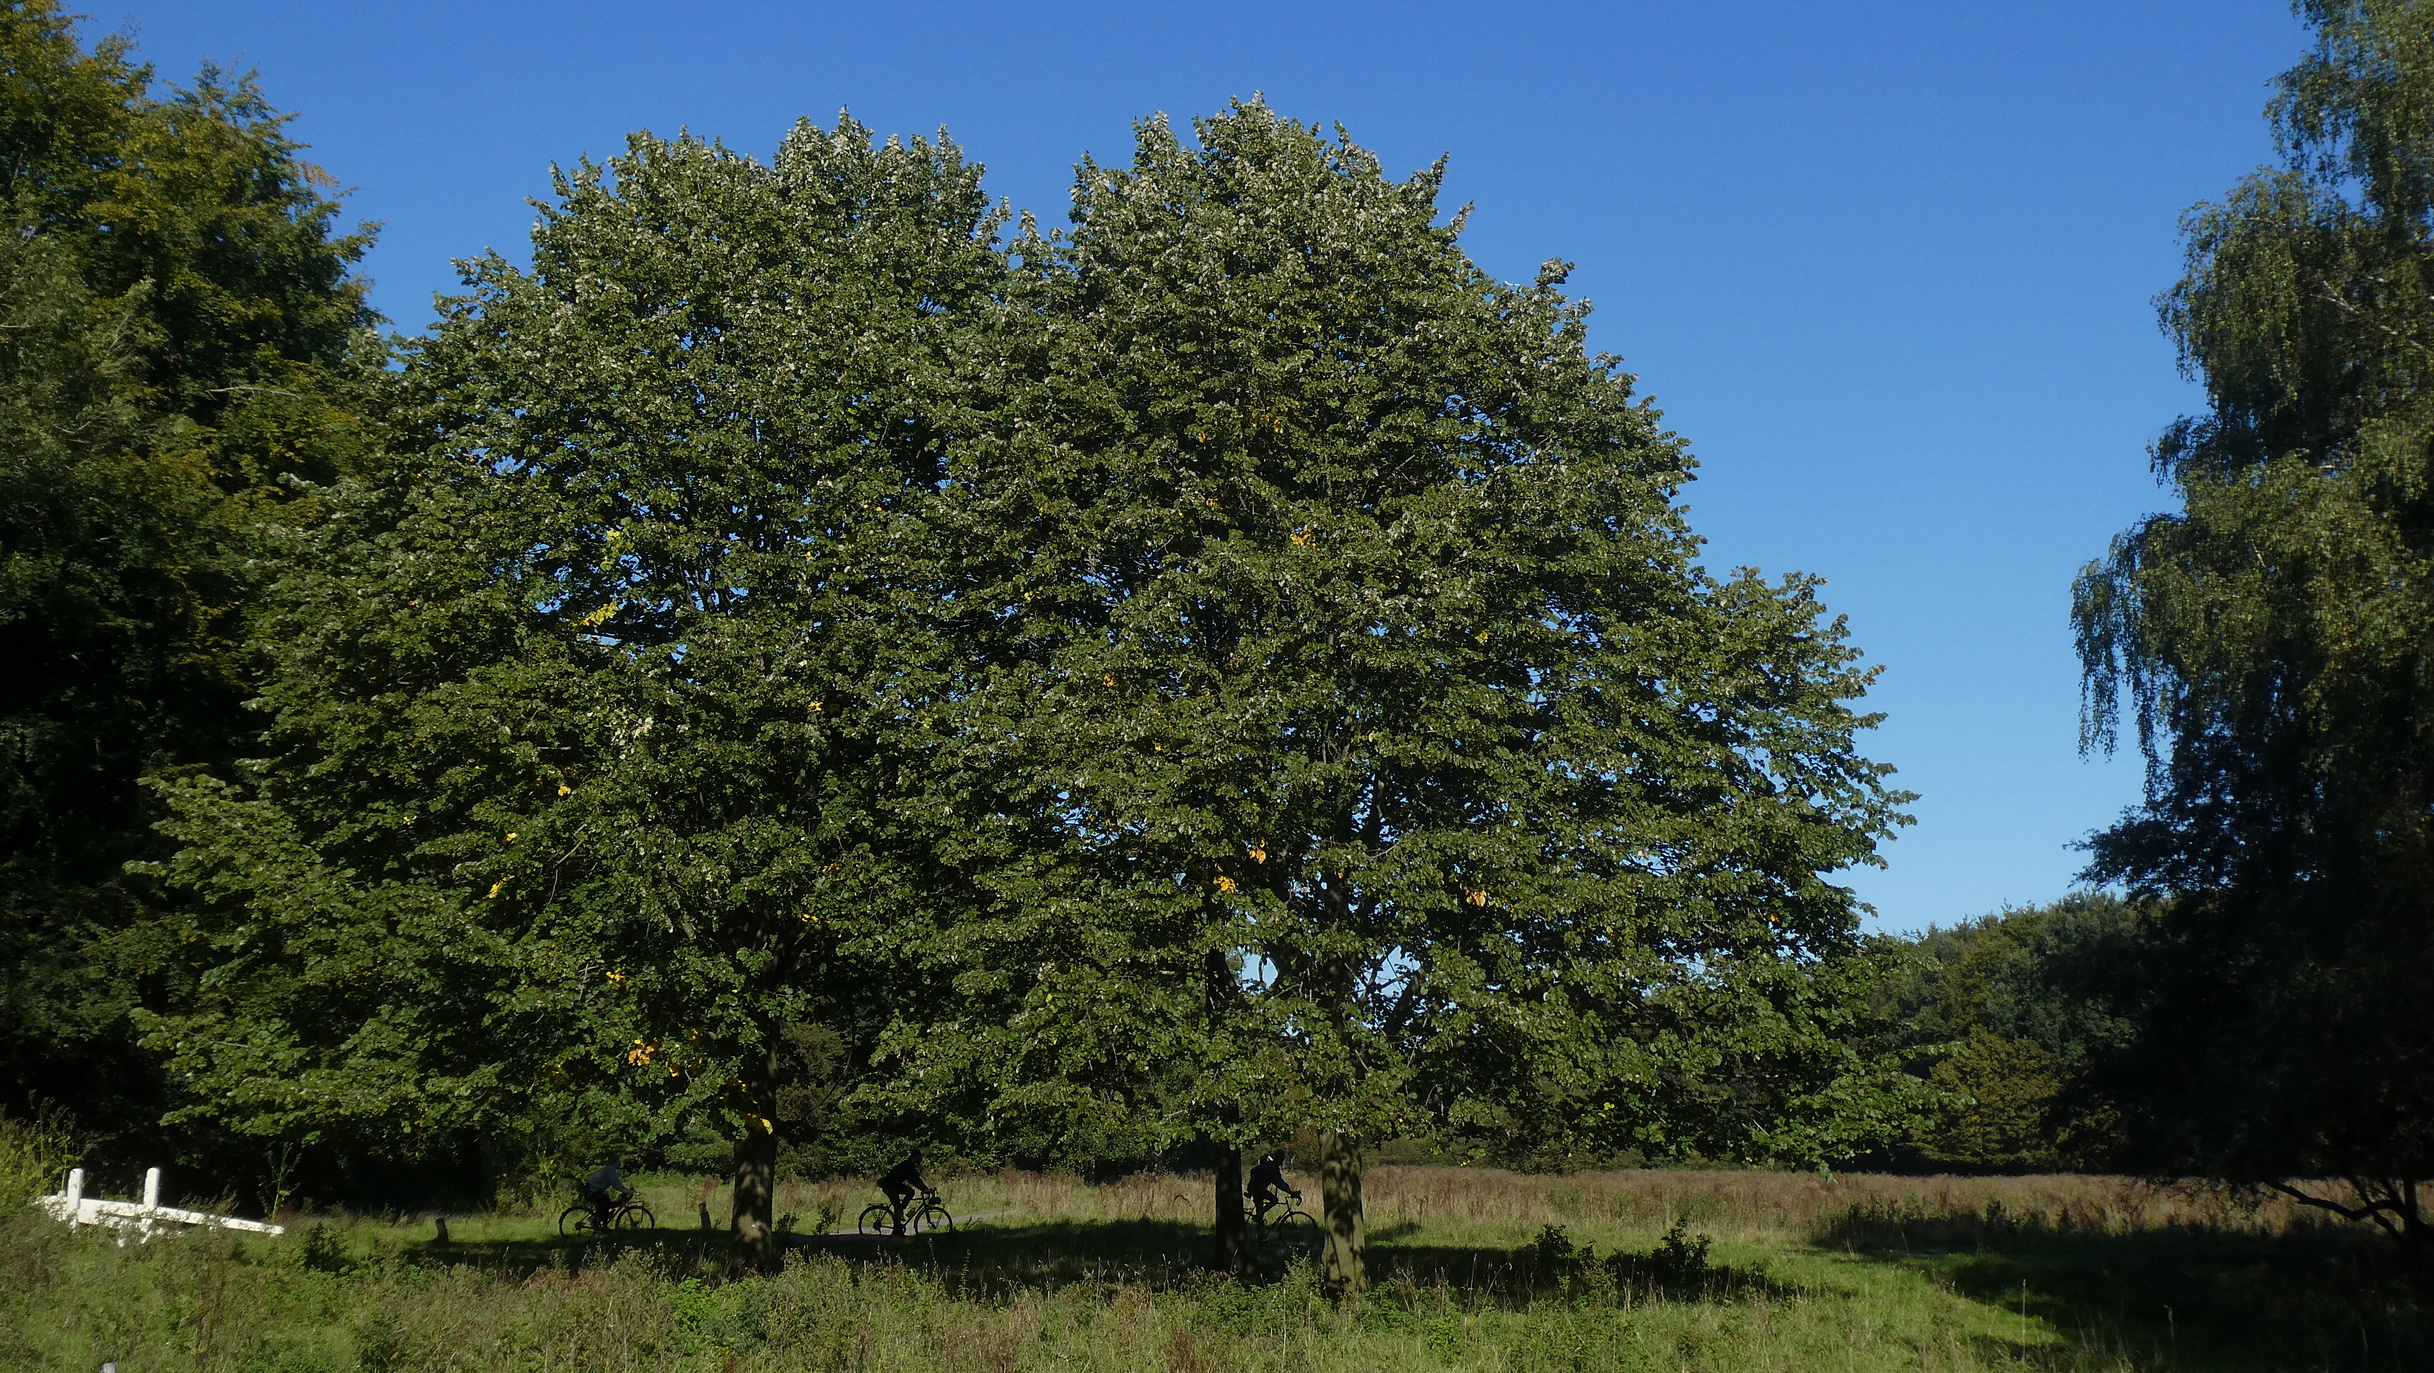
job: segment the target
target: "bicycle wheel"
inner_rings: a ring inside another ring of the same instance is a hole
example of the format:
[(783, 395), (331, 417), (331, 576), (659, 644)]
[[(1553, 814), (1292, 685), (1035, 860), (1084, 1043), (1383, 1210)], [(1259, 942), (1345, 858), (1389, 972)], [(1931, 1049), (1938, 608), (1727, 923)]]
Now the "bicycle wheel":
[(867, 1235), (876, 1234), (885, 1235), (894, 1233), (895, 1217), (891, 1207), (883, 1203), (873, 1203), (862, 1212), (858, 1224), (858, 1233)]
[(918, 1213), (908, 1216), (907, 1233), (953, 1233), (953, 1218), (941, 1202), (933, 1200), (921, 1207)]
[(566, 1209), (559, 1218), (559, 1231), (562, 1236), (571, 1236), (581, 1233), (590, 1233), (593, 1228), (593, 1213), (590, 1207), (577, 1204)]
[(655, 1218), (648, 1208), (639, 1203), (632, 1203), (625, 1206), (613, 1217), (612, 1226), (618, 1230), (656, 1230)]
[(1315, 1244), (1319, 1236), (1319, 1226), (1314, 1216), (1300, 1209), (1290, 1209), (1271, 1217), (1267, 1227), (1268, 1232), (1287, 1243), (1296, 1245)]

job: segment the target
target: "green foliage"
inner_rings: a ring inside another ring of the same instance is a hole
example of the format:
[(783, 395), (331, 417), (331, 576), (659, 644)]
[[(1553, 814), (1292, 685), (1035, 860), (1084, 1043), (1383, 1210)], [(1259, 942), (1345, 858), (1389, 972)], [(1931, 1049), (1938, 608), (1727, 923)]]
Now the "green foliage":
[(2181, 505), (2130, 530), (2078, 582), (2075, 613), (2087, 671), (2089, 739), (2109, 745), (2117, 699), (2128, 698), (2151, 768), (2145, 804), (2096, 839), (2092, 874), (2172, 899), (2124, 1003), (2143, 1033), (2098, 1075), (2142, 1166), (2259, 1183), (2301, 1175), (2415, 1179), (2434, 1169), (2434, 1082), (2421, 1061), (2434, 1019), (2419, 973), (2434, 953), (2424, 896), (2434, 867), (2434, 704), (2425, 689), (2434, 622), (2434, 154), (2434, 8), (2419, 0), (2310, 0), (2299, 8), (2318, 32), (2314, 53), (2283, 77), (2270, 113), (2284, 158), (2187, 218), (2188, 275), (2163, 299), (2164, 321), (2207, 394), (2209, 412), (2176, 424), (2154, 452)]
[(2129, 963), (2139, 955), (2146, 912), (2110, 894), (2091, 893), (1928, 931), (1910, 944), (1885, 995), (1914, 1070), (1935, 1087), (1939, 1105), (1904, 1147), (1930, 1168), (2046, 1170), (2103, 1165), (2113, 1145), (2106, 1113), (2077, 1099), (2069, 1089), (2095, 1058), (2120, 1046), (2132, 1027), (2112, 1009)]
[(0, 1113), (0, 1216), (20, 1213), (37, 1197), (58, 1190), (77, 1159), (74, 1139), (64, 1119), (57, 1112), (46, 1110), (25, 1118)]
[(369, 378), (359, 357), (371, 316), (351, 269), (369, 240), (331, 232), (338, 207), (250, 82), (207, 70), (192, 87), (159, 94), (118, 38), (81, 49), (63, 12), (45, 0), (0, 5), (0, 299), (0, 417), (0, 650), (10, 665), (0, 696), (0, 1097), (72, 1100), (100, 1146), (152, 1122), (165, 1104), (152, 1066), (134, 1044), (129, 1011), (177, 978), (174, 948), (150, 920), (151, 897), (121, 874), (124, 863), (164, 851), (142, 776), (231, 759), (253, 731), (240, 706), (252, 683), (244, 648), (259, 521), (310, 516), (278, 482), (291, 473), (327, 478), (356, 461), (368, 440), (353, 408)]
[(1436, 218), (1436, 173), (1390, 183), (1367, 153), (1248, 105), (1202, 123), (1196, 150), (1153, 122), (1130, 170), (1082, 166), (1073, 234), (994, 243), (1000, 223), (955, 147), (798, 126), (767, 166), (698, 140), (634, 137), (624, 156), (562, 174), (525, 271), (487, 257), (407, 364), (382, 415), (398, 452), (366, 476), (308, 488), (324, 517), (277, 533), (282, 577), (257, 615), (269, 736), (246, 772), (165, 781), (179, 855), (159, 869), (193, 901), (178, 938), (210, 972), (146, 1026), (188, 1095), (182, 1116), (332, 1159), (446, 1157), (507, 1134), (558, 1169), (584, 1152), (735, 1146), (738, 1214), (769, 1220), (768, 1175), (933, 1136), (977, 1156), (1096, 1161), (1307, 1126), (1359, 1140), (1430, 1131), (1468, 1148), (1833, 1158), (1903, 1114), (1902, 1079), (1864, 1049), (1873, 968), (1834, 870), (1873, 858), (1901, 800), (1854, 747), (1866, 674), (1803, 578), (1708, 577), (1674, 496), (1690, 463), (1546, 272), (1525, 288), (1486, 279)]
[(167, 871), (200, 902), (186, 938), (208, 949), (214, 973), (176, 1013), (149, 1022), (201, 1114), (256, 1136), (414, 1157), (543, 1120), (604, 1152), (639, 1149), (692, 1123), (742, 1147), (767, 1184), (790, 1024), (845, 1026), (886, 1014), (914, 917), (941, 889), (920, 859), (921, 702), (937, 688), (937, 650), (924, 618), (940, 574), (924, 536), (957, 394), (956, 322), (1001, 276), (977, 171), (950, 145), (873, 143), (849, 120), (828, 131), (799, 125), (767, 166), (698, 140), (634, 137), (624, 156), (564, 173), (536, 231), (530, 272), (492, 256), (466, 265), (471, 289), (409, 353), (395, 424), (415, 444), (376, 478), (326, 489), (329, 520), (294, 535), (266, 613), (268, 755), (242, 783), (196, 778), (171, 787), (180, 855)]
[(1946, 1103), (1917, 1139), (1927, 1160), (1938, 1165), (2052, 1170), (2061, 1166), (2061, 1154), (2050, 1118), (2063, 1085), (2059, 1064), (2036, 1046), (2003, 1037), (1981, 1027), (1972, 1030), (1958, 1052), (1935, 1065), (1928, 1078)]
[(1689, 1234), (1687, 1219), (1677, 1219), (1662, 1238), (1651, 1255), (1651, 1263), (1660, 1283), (1669, 1290), (1696, 1292), (1709, 1276), (1711, 1238), (1704, 1234)]
[(1847, 1121), (1898, 1112), (1888, 1083), (1842, 1034), (1864, 989), (1852, 901), (1826, 874), (1872, 859), (1901, 799), (1853, 748), (1866, 674), (1803, 578), (1708, 577), (1674, 496), (1690, 460), (1610, 357), (1592, 356), (1558, 264), (1518, 287), (1482, 275), (1436, 210), (1437, 171), (1389, 181), (1367, 151), (1239, 103), (1182, 138), (1162, 120), (1142, 124), (1130, 166), (1081, 165), (1071, 235), (1021, 239), (1015, 315), (996, 344), (1004, 396), (962, 473), (960, 517), (1006, 646), (954, 711), (977, 791), (965, 803), (1001, 905), (966, 929), (960, 988), (987, 1007), (942, 1036), (908, 1024), (891, 1046), (922, 1080), (960, 1098), (973, 1133), (1035, 1137), (1080, 1154), (1139, 1127), (1245, 1144), (1307, 1126), (1360, 1141), (1439, 1132), (1475, 1152), (1548, 1146), (1807, 1158), (1836, 1153)]

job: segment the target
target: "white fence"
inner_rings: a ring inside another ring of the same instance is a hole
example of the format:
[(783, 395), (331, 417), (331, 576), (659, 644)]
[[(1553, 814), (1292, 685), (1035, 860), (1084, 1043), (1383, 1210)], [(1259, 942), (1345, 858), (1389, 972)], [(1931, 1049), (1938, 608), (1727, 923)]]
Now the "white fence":
[(147, 1169), (141, 1202), (118, 1201), (83, 1196), (84, 1172), (80, 1167), (69, 1172), (64, 1191), (39, 1198), (35, 1202), (55, 1218), (72, 1226), (100, 1224), (116, 1229), (122, 1246), (131, 1233), (140, 1243), (158, 1234), (174, 1234), (191, 1227), (210, 1227), (275, 1235), (284, 1234), (284, 1226), (158, 1205), (161, 1171), (158, 1167)]

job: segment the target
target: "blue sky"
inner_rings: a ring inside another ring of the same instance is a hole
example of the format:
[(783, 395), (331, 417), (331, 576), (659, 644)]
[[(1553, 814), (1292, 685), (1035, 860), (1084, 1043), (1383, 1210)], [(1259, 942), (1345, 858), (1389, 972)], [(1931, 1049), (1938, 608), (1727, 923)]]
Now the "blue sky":
[(1883, 677), (1870, 703), (1890, 717), (1868, 745), (1920, 799), (1884, 870), (1850, 878), (1886, 929), (1908, 929), (2062, 895), (2080, 861), (2069, 845), (2135, 799), (2136, 760), (2083, 761), (2076, 751), (2077, 673), (2067, 621), (2069, 579), (2118, 529), (2165, 502), (2146, 470), (2144, 446), (2196, 398), (2155, 326), (2151, 297), (2179, 274), (2176, 217), (2271, 155), (2259, 109), (2306, 39), (2282, 0), (2064, 0), (2000, 5), (1868, 0), (1619, 0), (1572, 4), (1119, 4), (521, 3), (175, 0), (125, 11), (95, 8), (88, 29), (128, 28), (165, 76), (183, 81), (206, 59), (260, 71), (266, 92), (384, 234), (368, 265), (379, 304), (401, 328), (420, 329), (456, 258), (491, 247), (519, 256), (551, 163), (616, 151), (627, 131), (689, 129), (763, 155), (798, 115), (828, 121), (841, 106), (882, 132), (950, 129), (1012, 202), (1061, 223), (1076, 156), (1126, 157), (1132, 119), (1161, 110), (1181, 119), (1255, 92), (1302, 120), (1339, 121), (1397, 171), (1449, 155), (1448, 204), (1476, 203), (1466, 244), (1488, 271), (1521, 279), (1551, 256), (1578, 263), (1572, 286), (1595, 301), (1594, 344), (1621, 354), (1703, 462), (1686, 498), (1716, 566), (1813, 571)]

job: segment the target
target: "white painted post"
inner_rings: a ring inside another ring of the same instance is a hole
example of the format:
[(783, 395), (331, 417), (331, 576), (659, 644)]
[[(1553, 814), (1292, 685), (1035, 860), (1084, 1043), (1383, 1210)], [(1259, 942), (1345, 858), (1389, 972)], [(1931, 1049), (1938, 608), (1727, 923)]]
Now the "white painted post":
[(84, 1171), (81, 1167), (70, 1169), (64, 1193), (67, 1212), (71, 1226), (75, 1225), (84, 1183)]
[(145, 1177), (141, 1204), (142, 1210), (138, 1224), (138, 1231), (141, 1241), (148, 1242), (155, 1232), (155, 1217), (158, 1211), (161, 1171), (158, 1167), (147, 1168)]

